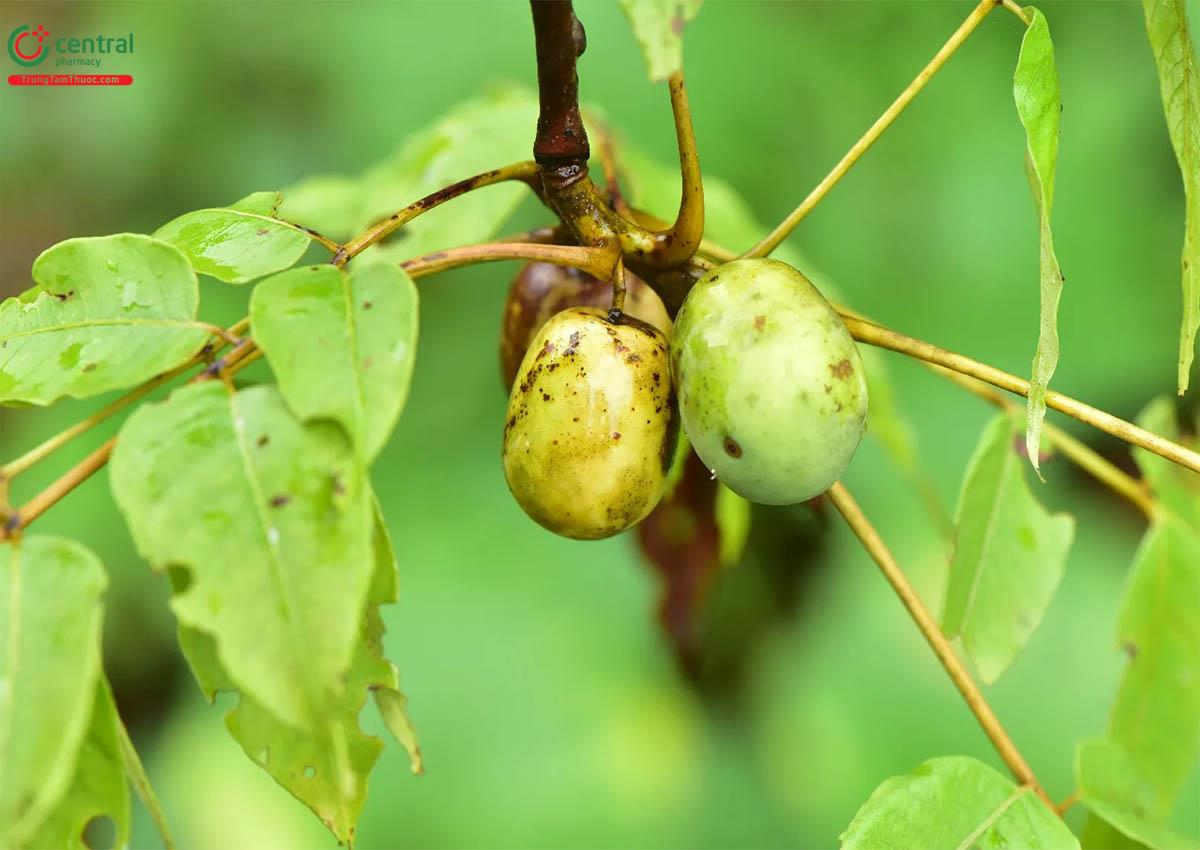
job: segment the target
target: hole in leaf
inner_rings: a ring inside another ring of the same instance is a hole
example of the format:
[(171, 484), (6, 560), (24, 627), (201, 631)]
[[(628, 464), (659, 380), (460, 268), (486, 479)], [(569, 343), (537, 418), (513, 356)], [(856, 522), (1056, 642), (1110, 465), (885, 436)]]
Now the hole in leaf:
[(311, 780), (315, 777), (316, 771), (312, 765), (309, 765), (304, 768), (303, 774), (305, 779)]
[(84, 827), (82, 837), (85, 846), (94, 850), (112, 850), (116, 844), (116, 824), (107, 816), (99, 816), (90, 820)]
[(167, 570), (169, 579), (172, 589), (175, 594), (181, 594), (186, 592), (190, 587), (193, 581), (191, 571), (186, 567), (174, 565), (169, 565)]
[(258, 762), (263, 765), (267, 764), (269, 760), (270, 754), (269, 748), (264, 747), (258, 755)]

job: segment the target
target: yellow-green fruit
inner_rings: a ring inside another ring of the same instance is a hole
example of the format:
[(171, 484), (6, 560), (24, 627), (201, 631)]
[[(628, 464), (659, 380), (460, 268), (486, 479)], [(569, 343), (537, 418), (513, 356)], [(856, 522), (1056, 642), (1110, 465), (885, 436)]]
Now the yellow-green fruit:
[(668, 341), (658, 329), (628, 316), (612, 323), (604, 309), (583, 307), (558, 312), (541, 328), (526, 352), (511, 392), (504, 432), (503, 459), (508, 486), (528, 516), (553, 532), (576, 539), (601, 539), (618, 533), (642, 520), (659, 502), (676, 447), (678, 418), (670, 376)]
[(766, 259), (735, 260), (711, 271), (692, 288), (676, 318), (671, 347), (674, 374), (684, 428), (697, 454), (725, 485), (746, 499), (765, 504), (792, 504), (820, 495), (842, 475), (861, 439), (867, 412), (867, 391), (862, 361), (853, 339), (834, 309), (804, 275), (782, 262)]

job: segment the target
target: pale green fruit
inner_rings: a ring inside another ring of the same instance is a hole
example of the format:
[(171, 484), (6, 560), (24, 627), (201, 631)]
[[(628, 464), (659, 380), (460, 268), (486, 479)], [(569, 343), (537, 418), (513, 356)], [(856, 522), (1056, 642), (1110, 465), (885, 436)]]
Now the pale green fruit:
[(525, 353), (510, 395), (504, 434), (503, 465), (511, 492), (528, 515), (549, 530), (575, 539), (597, 539), (615, 535), (643, 519), (659, 502), (677, 445), (678, 417), (671, 383), (668, 342), (660, 330), (628, 316), (613, 324), (604, 309), (584, 307), (560, 311), (544, 324)]
[(673, 369), (685, 431), (697, 454), (727, 487), (749, 500), (765, 504), (793, 504), (821, 494), (841, 476), (860, 442), (867, 414), (867, 390), (863, 366), (857, 347), (837, 313), (806, 277), (785, 263), (768, 259), (742, 259), (717, 267), (694, 285), (677, 316), (671, 346)]

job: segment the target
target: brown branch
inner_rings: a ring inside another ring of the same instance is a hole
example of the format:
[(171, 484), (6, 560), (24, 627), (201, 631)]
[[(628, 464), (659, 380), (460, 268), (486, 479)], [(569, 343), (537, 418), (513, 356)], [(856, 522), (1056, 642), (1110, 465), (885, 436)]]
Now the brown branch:
[(827, 494), (889, 582), (1000, 756), (1019, 783), (1032, 789), (1053, 810), (1054, 806), (1032, 771), (942, 632), (914, 590), (886, 545), (845, 486), (838, 481)]
[(533, 151), (536, 161), (550, 170), (568, 171), (575, 180), (586, 174), (590, 149), (578, 102), (578, 81), (576, 61), (586, 48), (586, 39), (582, 25), (574, 13), (571, 0), (530, 0), (535, 37), (540, 109)]

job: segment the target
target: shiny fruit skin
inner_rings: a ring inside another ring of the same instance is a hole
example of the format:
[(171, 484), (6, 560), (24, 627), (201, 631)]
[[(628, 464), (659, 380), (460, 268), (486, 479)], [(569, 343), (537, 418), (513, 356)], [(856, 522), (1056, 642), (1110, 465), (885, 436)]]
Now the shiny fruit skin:
[[(608, 308), (612, 301), (612, 285), (577, 269), (545, 262), (531, 262), (524, 265), (513, 281), (505, 303), (500, 345), (500, 358), (502, 379), (506, 390), (511, 388), (524, 355), (535, 335), (551, 316), (569, 307), (584, 306)], [(626, 297), (623, 313), (648, 323), (669, 336), (671, 323), (663, 303), (648, 284), (626, 271)]]
[(862, 438), (867, 410), (867, 391), (863, 365), (854, 341), (834, 309), (804, 275), (782, 262), (768, 259), (739, 259), (712, 270), (691, 289), (676, 319), (672, 342), (672, 363), (684, 428), (697, 454), (725, 485), (746, 499), (765, 504), (794, 504), (824, 492), (842, 475)]
[(679, 422), (670, 376), (668, 341), (661, 331), (636, 319), (624, 316), (617, 324), (609, 321), (607, 309), (578, 307), (556, 313), (537, 333), (522, 362), (510, 396), (504, 432), (503, 461), (507, 482), (516, 500), (530, 517), (551, 531), (574, 539), (599, 539), (615, 535), (643, 519), (659, 503), (676, 448)]

